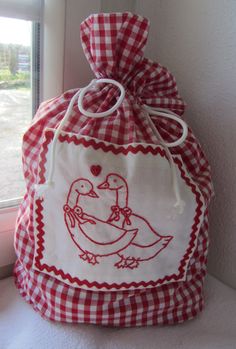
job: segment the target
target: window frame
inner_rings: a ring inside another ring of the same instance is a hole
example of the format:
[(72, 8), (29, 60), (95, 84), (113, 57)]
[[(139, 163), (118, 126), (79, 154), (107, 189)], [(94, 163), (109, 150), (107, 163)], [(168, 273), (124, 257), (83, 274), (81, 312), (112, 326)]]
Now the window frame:
[[(43, 101), (61, 93), (63, 91), (64, 57), (65, 18), (66, 4), (66, 0), (42, 0), (40, 21), (33, 21), (33, 27), (34, 43), (38, 41), (40, 36), (40, 44), (38, 47), (39, 51), (32, 56), (32, 69), (34, 69), (34, 77), (32, 80), (32, 98), (34, 93), (38, 94), (36, 103), (32, 103), (32, 114), (34, 115), (39, 104)], [(0, 279), (11, 275), (13, 265), (16, 259), (14, 247), (14, 238), (15, 224), (20, 203), (22, 198), (18, 198), (1, 201), (0, 210)], [(56, 65), (51, 63), (56, 61)]]
[[(0, 279), (9, 275), (12, 271), (12, 267), (16, 259), (14, 248), (14, 236), (15, 224), (19, 207), (23, 197), (18, 197), (0, 201)], [(32, 114), (33, 116), (39, 105), (40, 101), (40, 54), (41, 48), (40, 41), (41, 31), (40, 26), (40, 22), (36, 21), (32, 21), (32, 53), (31, 76), (32, 102)], [(11, 18), (16, 18), (14, 17), (8, 17)]]
[(31, 65), (32, 65), (31, 69), (32, 77), (31, 81), (32, 91), (32, 117), (33, 117), (37, 110), (39, 106), (41, 98), (41, 92), (40, 88), (41, 84), (40, 81), (41, 81), (40, 77), (41, 65), (41, 42), (42, 32), (41, 27), (42, 27), (40, 22), (33, 22), (32, 25), (32, 61)]

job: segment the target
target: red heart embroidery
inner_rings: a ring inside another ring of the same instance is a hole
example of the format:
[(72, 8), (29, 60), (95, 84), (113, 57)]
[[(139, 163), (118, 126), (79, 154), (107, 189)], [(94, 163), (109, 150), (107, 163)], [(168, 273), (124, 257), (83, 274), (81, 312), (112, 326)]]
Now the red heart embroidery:
[(92, 165), (90, 169), (92, 174), (95, 176), (98, 176), (101, 172), (102, 169), (100, 165)]

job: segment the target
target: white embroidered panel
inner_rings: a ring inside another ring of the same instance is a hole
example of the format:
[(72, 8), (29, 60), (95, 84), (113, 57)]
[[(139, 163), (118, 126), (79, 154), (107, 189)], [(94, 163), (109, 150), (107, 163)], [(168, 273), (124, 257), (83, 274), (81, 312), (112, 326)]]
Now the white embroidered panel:
[[(176, 200), (172, 186), (170, 166), (162, 147), (148, 144), (115, 145), (87, 137), (77, 136), (62, 132), (57, 142), (55, 158), (54, 185), (47, 188), (40, 195), (40, 190), (36, 193), (34, 218), (35, 244), (34, 268), (50, 275), (72, 286), (96, 290), (120, 290), (153, 287), (167, 283), (185, 280), (188, 264), (196, 246), (198, 233), (201, 225), (204, 211), (204, 202), (199, 189), (189, 176), (180, 157), (174, 156), (181, 197), (185, 202), (184, 212), (180, 215), (174, 206)], [(41, 156), (39, 175), (39, 183), (44, 183), (49, 171), (49, 156), (53, 134), (53, 130), (47, 130)]]

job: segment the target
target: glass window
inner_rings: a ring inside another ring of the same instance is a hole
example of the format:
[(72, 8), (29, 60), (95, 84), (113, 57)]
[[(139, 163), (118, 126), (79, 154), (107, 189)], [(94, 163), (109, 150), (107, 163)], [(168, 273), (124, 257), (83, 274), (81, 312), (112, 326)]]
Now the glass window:
[(13, 199), (20, 197), (24, 194), (25, 186), (22, 171), (21, 151), (22, 141), (22, 135), (28, 127), (34, 113), (38, 106), (39, 100), (39, 24), (31, 21), (2, 17), (0, 17), (0, 179), (1, 183), (0, 188), (0, 207), (6, 206), (6, 203)]

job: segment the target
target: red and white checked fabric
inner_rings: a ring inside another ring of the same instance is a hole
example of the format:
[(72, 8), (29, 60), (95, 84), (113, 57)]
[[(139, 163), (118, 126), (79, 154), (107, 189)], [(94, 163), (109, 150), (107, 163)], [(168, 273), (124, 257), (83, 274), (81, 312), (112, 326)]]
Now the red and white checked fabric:
[[(203, 309), (203, 282), (205, 277), (208, 248), (208, 212), (206, 211), (199, 235), (196, 249), (190, 261), (186, 281), (168, 284), (150, 289), (118, 291), (91, 291), (76, 287), (72, 287), (48, 275), (32, 269), (34, 253), (33, 209), (34, 195), (34, 187), (37, 177), (39, 154), (46, 127), (57, 128), (65, 113), (71, 99), (78, 90), (70, 90), (52, 100), (42, 103), (30, 127), (23, 137), (23, 167), (27, 190), (19, 211), (15, 237), (15, 247), (17, 254), (15, 269), (16, 284), (22, 296), (45, 318), (61, 322), (90, 323), (114, 326), (137, 326), (178, 323), (192, 318)], [(79, 112), (77, 105), (74, 106), (72, 115), (65, 128), (66, 132), (78, 133), (117, 144), (126, 144), (134, 142), (155, 143), (156, 139), (145, 115), (140, 106), (144, 104), (154, 107), (168, 109), (182, 116), (185, 105), (178, 93), (175, 79), (166, 68), (143, 57), (143, 52), (147, 38), (149, 22), (144, 18), (130, 13), (93, 14), (81, 24), (81, 39), (85, 54), (97, 78), (111, 78), (117, 80), (125, 87), (126, 93), (125, 99), (117, 111), (109, 117), (96, 119), (86, 117)], [(171, 148), (172, 154), (180, 154), (190, 175), (198, 185), (208, 206), (213, 191), (211, 181), (209, 165), (198, 142), (189, 127), (187, 140), (181, 145)], [(94, 112), (100, 112), (108, 109), (116, 103), (119, 93), (115, 86), (99, 84), (96, 89), (86, 94), (84, 107)], [(165, 142), (173, 141), (181, 135), (181, 127), (175, 122), (161, 118), (153, 120)]]

